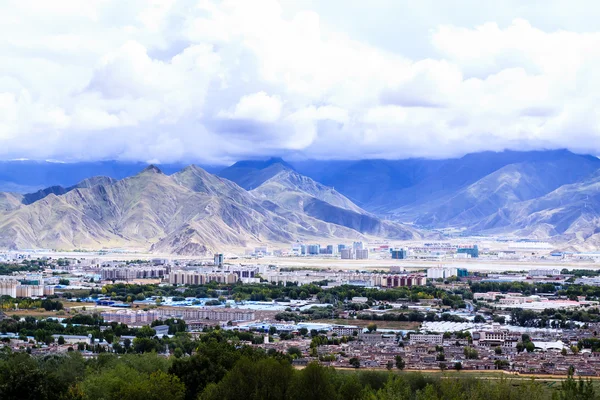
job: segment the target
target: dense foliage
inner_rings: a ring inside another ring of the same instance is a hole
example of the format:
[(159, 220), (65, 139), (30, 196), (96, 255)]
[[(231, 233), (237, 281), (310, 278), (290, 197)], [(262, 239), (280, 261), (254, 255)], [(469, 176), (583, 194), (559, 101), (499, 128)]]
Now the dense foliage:
[(314, 296), (322, 303), (336, 304), (357, 297), (365, 297), (373, 301), (388, 301), (409, 300), (415, 302), (437, 298), (442, 300), (442, 304), (454, 308), (464, 307), (464, 299), (472, 298), (471, 292), (464, 289), (458, 289), (453, 293), (430, 286), (403, 287), (384, 290), (347, 285), (330, 288), (326, 290), (315, 284), (299, 286), (290, 282), (286, 285), (278, 284), (244, 284), (240, 283), (227, 285), (211, 282), (204, 285), (194, 285), (182, 287), (173, 286), (143, 285), (135, 285), (120, 283), (104, 286), (101, 291), (91, 291), (92, 296), (102, 294), (111, 296), (115, 300), (123, 301), (140, 300), (153, 296), (160, 297), (169, 296), (207, 298), (217, 298), (223, 295), (228, 296), (237, 301), (285, 301), (303, 299), (307, 299)]
[(48, 265), (45, 260), (24, 260), (20, 263), (0, 263), (0, 275), (12, 275), (13, 273), (34, 272), (38, 272)]
[(592, 383), (570, 378), (562, 382), (558, 388), (549, 388), (535, 381), (513, 381), (506, 379), (477, 379), (464, 375), (454, 375), (443, 378), (414, 373), (403, 373), (363, 371), (353, 372), (335, 370), (312, 363), (300, 370), (294, 369), (290, 363), (288, 355), (246, 347), (237, 347), (225, 341), (218, 335), (207, 335), (191, 356), (180, 358), (164, 358), (153, 353), (141, 355), (124, 355), (100, 354), (97, 358), (85, 360), (75, 351), (65, 355), (33, 356), (23, 353), (0, 352), (0, 397), (4, 400), (28, 399), (45, 400), (93, 400), (97, 399), (192, 400), (282, 399), (373, 400), (401, 399), (412, 400), (458, 400), (462, 399), (479, 400), (539, 400), (552, 397), (558, 399), (598, 399)]

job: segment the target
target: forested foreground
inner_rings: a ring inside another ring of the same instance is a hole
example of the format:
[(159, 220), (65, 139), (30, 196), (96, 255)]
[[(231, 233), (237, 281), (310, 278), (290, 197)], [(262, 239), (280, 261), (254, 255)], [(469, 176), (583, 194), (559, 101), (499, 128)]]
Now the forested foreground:
[(101, 354), (96, 358), (86, 360), (77, 352), (70, 352), (65, 355), (33, 356), (23, 353), (0, 352), (0, 400), (21, 399), (70, 399), (137, 400), (200, 399), (213, 400), (242, 399), (246, 400), (273, 399), (305, 400), (310, 399), (342, 400), (411, 399), (420, 400), (431, 399), (500, 400), (523, 399), (531, 400), (552, 398), (561, 399), (599, 399), (591, 382), (569, 379), (553, 387), (536, 381), (500, 379), (492, 380), (477, 379), (461, 373), (457, 376), (429, 376), (417, 373), (401, 373), (365, 371), (341, 371), (323, 367), (314, 363), (300, 370), (293, 368), (287, 355), (244, 347), (236, 347), (225, 342), (211, 340), (200, 344), (194, 355), (180, 358), (168, 358), (153, 353), (138, 355)]

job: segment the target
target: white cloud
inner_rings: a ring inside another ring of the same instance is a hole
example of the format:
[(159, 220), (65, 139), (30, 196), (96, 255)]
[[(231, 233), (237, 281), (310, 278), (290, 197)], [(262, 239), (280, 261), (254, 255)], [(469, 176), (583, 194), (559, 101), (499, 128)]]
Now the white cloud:
[(282, 104), (281, 99), (277, 96), (270, 96), (266, 93), (262, 91), (257, 93), (242, 96), (232, 112), (224, 111), (219, 112), (218, 116), (233, 119), (239, 119), (254, 120), (259, 122), (270, 123), (276, 122), (280, 117), (282, 109)]
[[(565, 147), (582, 152), (600, 153), (600, 114), (595, 110), (600, 91), (600, 33), (588, 17), (580, 19), (587, 32), (578, 32), (578, 21), (569, 9), (552, 0), (541, 14), (532, 6), (510, 1), (483, 11), (471, 0), (459, 1), (473, 11), (468, 15), (434, 2), (382, 1), (379, 7), (344, 2), (207, 0), (131, 1), (101, 0), (52, 2), (52, 6), (17, 0), (0, 7), (0, 120), (0, 158), (81, 159), (118, 158), (217, 162), (251, 156), (296, 153), (311, 157), (357, 158), (367, 157), (453, 156), (473, 151)], [(394, 15), (407, 15), (401, 27)], [(434, 13), (435, 7), (444, 7), (445, 13)]]

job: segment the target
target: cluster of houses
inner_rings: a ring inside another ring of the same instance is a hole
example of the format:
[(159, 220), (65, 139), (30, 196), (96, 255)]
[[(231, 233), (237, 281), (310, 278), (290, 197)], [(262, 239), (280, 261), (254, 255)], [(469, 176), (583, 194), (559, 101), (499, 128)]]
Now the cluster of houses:
[[(297, 365), (304, 365), (312, 361), (319, 361), (325, 365), (342, 368), (357, 367), (356, 361), (352, 359), (358, 359), (360, 368), (396, 368), (397, 355), (401, 358), (406, 370), (429, 370), (452, 369), (477, 370), (506, 370), (523, 374), (548, 374), (565, 375), (570, 371), (579, 376), (600, 376), (600, 352), (576, 348), (580, 339), (595, 337), (594, 328), (551, 332), (539, 332), (525, 335), (533, 344), (533, 348), (526, 350), (518, 344), (523, 342), (523, 334), (510, 331), (494, 325), (490, 330), (473, 331), (471, 335), (415, 333), (404, 336), (394, 333), (362, 332), (345, 342), (318, 346), (315, 351), (309, 339), (298, 338), (287, 341), (266, 342), (257, 346), (284, 352), (293, 347), (299, 349), (302, 355), (292, 361)], [(337, 336), (332, 330), (330, 336)]]

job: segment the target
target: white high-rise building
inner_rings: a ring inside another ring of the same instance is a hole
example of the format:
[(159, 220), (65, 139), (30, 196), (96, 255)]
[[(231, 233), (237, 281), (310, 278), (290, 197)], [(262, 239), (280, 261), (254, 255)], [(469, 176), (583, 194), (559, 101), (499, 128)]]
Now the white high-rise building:
[(445, 279), (453, 276), (457, 276), (458, 274), (457, 268), (449, 267), (435, 267), (433, 268), (428, 268), (427, 271), (427, 278), (432, 279), (440, 279), (438, 278)]

